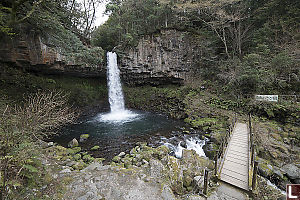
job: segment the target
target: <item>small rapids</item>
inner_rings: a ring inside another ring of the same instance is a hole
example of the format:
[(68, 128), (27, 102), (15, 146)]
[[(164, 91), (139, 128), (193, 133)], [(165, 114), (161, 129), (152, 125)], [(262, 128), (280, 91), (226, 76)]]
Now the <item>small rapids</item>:
[(178, 158), (182, 158), (182, 154), (184, 149), (191, 150), (195, 150), (195, 151), (199, 156), (206, 157), (203, 147), (206, 143), (208, 140), (207, 138), (201, 139), (197, 136), (188, 135), (184, 135), (181, 137), (173, 137), (169, 139), (168, 139), (164, 137), (161, 138), (161, 144), (165, 145), (166, 146), (171, 150), (171, 154), (175, 154), (173, 155)]
[(286, 195), (286, 192), (280, 189), (274, 184), (269, 180), (267, 178), (267, 185), (268, 185), (274, 188), (275, 189), (280, 191), (282, 193), (280, 194)]

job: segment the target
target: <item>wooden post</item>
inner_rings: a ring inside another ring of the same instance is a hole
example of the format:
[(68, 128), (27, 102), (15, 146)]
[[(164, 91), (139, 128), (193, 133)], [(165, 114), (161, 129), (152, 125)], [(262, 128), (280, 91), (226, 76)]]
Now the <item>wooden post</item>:
[(251, 117), (251, 113), (249, 111), (249, 124), (250, 136), (252, 133), (252, 128)]
[(218, 166), (218, 153), (220, 152), (216, 151), (215, 160), (215, 176), (217, 176)]
[(221, 147), (219, 149), (221, 150), (221, 154), (220, 154), (222, 158), (224, 146), (224, 142), (222, 140)]
[(205, 169), (204, 174), (204, 192), (203, 190), (204, 195), (207, 195), (208, 185), (208, 171), (209, 170)]
[(251, 155), (251, 166), (253, 166), (254, 158), (255, 149), (255, 145), (252, 144)]
[(256, 161), (254, 161), (253, 177), (252, 180), (252, 190), (255, 190), (256, 186), (257, 171), (258, 166), (258, 162)]

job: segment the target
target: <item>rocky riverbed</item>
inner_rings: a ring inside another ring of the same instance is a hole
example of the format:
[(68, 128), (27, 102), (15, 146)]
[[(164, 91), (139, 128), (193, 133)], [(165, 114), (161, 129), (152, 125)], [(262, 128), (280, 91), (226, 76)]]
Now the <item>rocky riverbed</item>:
[[(102, 159), (93, 158), (87, 154), (80, 159), (79, 158), (80, 153), (76, 152), (76, 147), (70, 148), (66, 148), (59, 146), (55, 146), (47, 147), (47, 151), (56, 159), (60, 161), (60, 169), (52, 174), (53, 178), (64, 179), (68, 178), (68, 183), (64, 197), (64, 199), (162, 199), (175, 199), (187, 194), (199, 194), (203, 189), (203, 177), (204, 169), (213, 169), (213, 162), (205, 157), (201, 157), (193, 150), (183, 150), (182, 158), (178, 159), (169, 155), (170, 151), (166, 146), (161, 146), (157, 148), (148, 147), (145, 143), (139, 143), (136, 147), (131, 150), (129, 154), (122, 152), (117, 156), (115, 156), (110, 164), (106, 165), (102, 165)], [(217, 185), (211, 182), (211, 190)]]

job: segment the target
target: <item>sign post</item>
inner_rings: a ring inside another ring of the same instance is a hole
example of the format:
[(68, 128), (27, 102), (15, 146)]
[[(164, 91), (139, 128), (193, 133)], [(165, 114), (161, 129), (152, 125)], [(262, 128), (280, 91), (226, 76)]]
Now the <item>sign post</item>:
[(274, 102), (278, 102), (278, 95), (255, 95), (255, 100), (258, 101), (267, 101)]

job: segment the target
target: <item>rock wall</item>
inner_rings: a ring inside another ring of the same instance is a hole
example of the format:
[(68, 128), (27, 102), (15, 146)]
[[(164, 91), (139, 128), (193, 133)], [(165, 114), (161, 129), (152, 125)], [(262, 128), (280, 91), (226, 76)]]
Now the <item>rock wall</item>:
[(125, 55), (121, 57), (120, 62), (121, 75), (124, 82), (131, 85), (136, 85), (151, 84), (155, 85), (164, 84), (182, 84), (193, 72), (195, 67), (197, 67), (204, 50), (200, 42), (189, 33), (177, 31), (178, 30), (162, 30), (160, 34), (156, 34), (145, 36), (141, 39), (136, 47), (125, 50)]
[(59, 53), (59, 49), (52, 47), (47, 46), (42, 40), (41, 36), (33, 31), (28, 32), (11, 37), (7, 36), (0, 38), (0, 62), (12, 63), (17, 66), (29, 71), (37, 72), (45, 74), (67, 74), (76, 76), (89, 77), (105, 76), (106, 71), (103, 66), (93, 67), (86, 67), (67, 59), (66, 57)]

